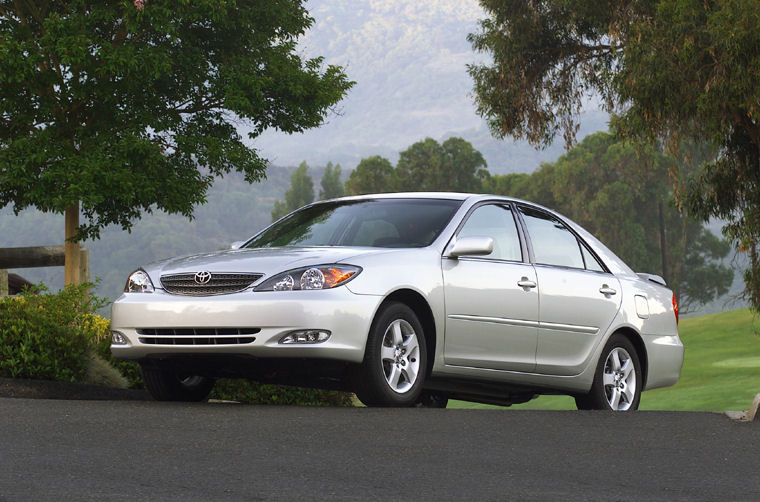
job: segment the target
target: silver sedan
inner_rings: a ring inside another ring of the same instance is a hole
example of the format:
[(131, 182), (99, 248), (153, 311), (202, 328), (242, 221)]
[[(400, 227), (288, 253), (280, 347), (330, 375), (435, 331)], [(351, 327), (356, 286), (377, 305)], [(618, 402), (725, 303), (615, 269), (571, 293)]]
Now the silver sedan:
[(112, 306), (112, 352), (116, 358), (139, 361), (148, 390), (159, 400), (204, 400), (218, 377), (242, 377), (268, 382), (351, 390), (367, 406), (445, 406), (449, 398), (504, 405), (524, 402), (542, 394), (572, 394), (580, 409), (636, 410), (643, 390), (672, 385), (679, 379), (684, 350), (677, 331), (678, 312), (675, 297), (658, 275), (637, 274), (586, 230), (553, 211), (528, 202), (498, 196), (443, 193), (353, 196), (311, 204), (291, 213), (231, 250), (166, 260), (141, 268), (129, 276), (124, 293)]

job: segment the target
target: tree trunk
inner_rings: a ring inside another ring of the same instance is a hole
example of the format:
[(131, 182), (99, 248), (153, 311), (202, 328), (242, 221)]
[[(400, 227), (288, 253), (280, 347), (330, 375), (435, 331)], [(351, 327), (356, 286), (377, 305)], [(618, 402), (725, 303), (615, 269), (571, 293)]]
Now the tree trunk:
[(79, 222), (79, 202), (76, 203), (66, 208), (65, 215), (65, 235), (66, 239), (65, 244), (65, 285), (76, 285), (80, 284), (80, 246), (78, 241), (72, 240), (77, 233)]
[(0, 269), (0, 298), (5, 297), (3, 296), (8, 296), (9, 292), (9, 286), (8, 269)]
[(667, 261), (667, 255), (666, 236), (664, 212), (664, 205), (662, 201), (660, 201), (658, 206), (659, 214), (660, 241), (662, 272), (662, 276), (665, 281), (669, 283), (669, 273)]

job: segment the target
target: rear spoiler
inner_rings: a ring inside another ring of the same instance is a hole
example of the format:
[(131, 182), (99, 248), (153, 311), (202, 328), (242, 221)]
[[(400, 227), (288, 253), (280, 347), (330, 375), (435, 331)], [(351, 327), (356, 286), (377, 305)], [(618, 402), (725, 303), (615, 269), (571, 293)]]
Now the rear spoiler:
[(667, 284), (664, 278), (658, 275), (643, 273), (637, 273), (638, 276), (643, 279), (649, 281), (656, 283), (660, 285), (668, 287), (667, 286)]

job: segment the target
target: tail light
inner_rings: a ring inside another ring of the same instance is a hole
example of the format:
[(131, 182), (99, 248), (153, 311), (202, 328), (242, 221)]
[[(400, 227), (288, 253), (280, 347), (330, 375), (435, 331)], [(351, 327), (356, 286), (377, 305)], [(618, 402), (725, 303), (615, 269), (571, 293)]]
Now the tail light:
[(674, 312), (676, 319), (677, 325), (679, 322), (679, 312), (677, 299), (675, 293), (674, 293), (672, 297), (672, 303)]

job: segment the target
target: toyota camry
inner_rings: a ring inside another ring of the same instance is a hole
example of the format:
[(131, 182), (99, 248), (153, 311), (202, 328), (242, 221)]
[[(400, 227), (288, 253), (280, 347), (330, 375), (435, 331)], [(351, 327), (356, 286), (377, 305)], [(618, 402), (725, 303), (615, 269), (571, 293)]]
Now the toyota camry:
[(447, 193), (414, 193), (357, 196), (313, 203), (286, 216), (229, 250), (170, 259), (142, 267), (129, 275), (123, 295), (112, 306), (112, 354), (117, 358), (139, 362), (148, 391), (158, 400), (201, 400), (207, 397), (218, 377), (240, 377), (266, 382), (349, 390), (368, 406), (445, 406), (449, 398), (504, 405), (524, 402), (544, 393), (573, 395), (579, 409), (636, 410), (643, 390), (673, 385), (679, 379), (684, 349), (677, 330), (678, 310), (675, 296), (660, 276), (635, 272), (591, 234), (560, 214), (532, 203), (500, 196)]

